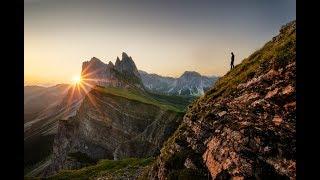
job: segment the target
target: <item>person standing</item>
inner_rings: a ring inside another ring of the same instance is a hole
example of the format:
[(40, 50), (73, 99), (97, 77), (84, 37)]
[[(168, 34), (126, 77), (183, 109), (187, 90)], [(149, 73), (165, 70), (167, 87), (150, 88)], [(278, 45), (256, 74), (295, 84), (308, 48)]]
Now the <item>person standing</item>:
[(232, 51), (231, 53), (231, 69), (235, 68), (234, 67), (234, 55)]

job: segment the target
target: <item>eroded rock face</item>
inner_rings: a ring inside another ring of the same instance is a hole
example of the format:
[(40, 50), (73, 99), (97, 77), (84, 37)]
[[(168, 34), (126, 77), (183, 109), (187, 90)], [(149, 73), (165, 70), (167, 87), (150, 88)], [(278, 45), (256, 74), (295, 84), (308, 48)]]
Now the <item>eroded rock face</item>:
[[(213, 88), (189, 108), (180, 127), (175, 133), (165, 144), (157, 161), (149, 171), (149, 179), (172, 179), (191, 176), (197, 179), (290, 179), (296, 179), (296, 118), (295, 111), (296, 107), (295, 88), (296, 84), (295, 77), (296, 68), (295, 55), (295, 21), (282, 28), (279, 35), (269, 42), (264, 47), (241, 64), (237, 66), (225, 76), (221, 78)], [(233, 79), (243, 76), (243, 80), (233, 81)]]
[(135, 76), (140, 78), (140, 75), (134, 62), (132, 58), (133, 57), (130, 57), (125, 53), (123, 51), (122, 56), (122, 60), (120, 61), (118, 57), (117, 60), (115, 64), (115, 69), (120, 72), (129, 76)]
[[(53, 162), (44, 172), (44, 176), (50, 175), (62, 169), (76, 169), (86, 165), (86, 162), (81, 162), (85, 159), (91, 162), (95, 162), (100, 159), (120, 159), (130, 157), (143, 157), (157, 155), (163, 143), (175, 130), (181, 122), (183, 114), (174, 111), (162, 109), (157, 106), (127, 99), (127, 98), (104, 93), (94, 89), (87, 94), (75, 116), (63, 121), (59, 122), (58, 132), (55, 138), (53, 149)], [(81, 154), (81, 158), (71, 158), (70, 154)]]
[(103, 63), (102, 61), (95, 57), (91, 58), (91, 60), (83, 62), (82, 66), (82, 70), (81, 74), (84, 85), (93, 86), (98, 85), (106, 87), (110, 87), (133, 88), (138, 88), (142, 90), (145, 89), (141, 81), (139, 73), (133, 59), (123, 52), (121, 61), (118, 56), (114, 65), (111, 61), (107, 64)]

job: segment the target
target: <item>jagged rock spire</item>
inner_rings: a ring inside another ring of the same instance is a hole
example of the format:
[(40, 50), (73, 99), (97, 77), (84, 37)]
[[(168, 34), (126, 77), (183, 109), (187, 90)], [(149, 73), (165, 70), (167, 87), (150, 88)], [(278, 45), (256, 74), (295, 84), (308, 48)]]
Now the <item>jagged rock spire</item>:
[[(140, 87), (143, 87), (143, 84), (141, 82), (140, 75), (134, 62), (130, 56), (123, 52), (121, 61), (118, 56), (114, 65), (110, 60), (107, 65), (97, 58), (93, 57), (88, 61), (84, 62), (82, 68), (82, 76), (90, 80), (89, 84), (97, 84), (103, 86), (109, 86), (124, 87), (129, 84)], [(129, 82), (128, 79), (134, 79), (134, 82)], [(123, 75), (121, 77), (120, 79), (117, 72)]]
[(122, 60), (129, 58), (129, 56), (124, 52), (122, 52)]
[(107, 68), (110, 68), (108, 69), (113, 68), (114, 68), (114, 65), (110, 60), (107, 66)]

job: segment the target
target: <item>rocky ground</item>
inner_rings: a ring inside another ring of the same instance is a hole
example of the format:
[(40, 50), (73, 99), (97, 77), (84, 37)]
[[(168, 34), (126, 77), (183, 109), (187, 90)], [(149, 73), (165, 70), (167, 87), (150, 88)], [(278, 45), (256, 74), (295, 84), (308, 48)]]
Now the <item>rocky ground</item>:
[(141, 179), (175, 179), (179, 178), (206, 179), (296, 179), (296, 173), (296, 97), (296, 83), (295, 79), (296, 69), (295, 39), (296, 25), (294, 21), (281, 28), (279, 35), (275, 37), (262, 48), (246, 59), (223, 77), (219, 79), (215, 86), (201, 98), (190, 106), (179, 128), (164, 146), (158, 159), (151, 169), (143, 175)]

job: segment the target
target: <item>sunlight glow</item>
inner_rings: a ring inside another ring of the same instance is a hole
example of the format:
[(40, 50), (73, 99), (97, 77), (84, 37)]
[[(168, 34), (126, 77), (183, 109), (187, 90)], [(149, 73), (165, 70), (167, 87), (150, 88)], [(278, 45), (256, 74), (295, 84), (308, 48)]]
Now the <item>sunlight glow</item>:
[(72, 78), (72, 82), (75, 84), (77, 84), (81, 82), (81, 76), (73, 76)]

